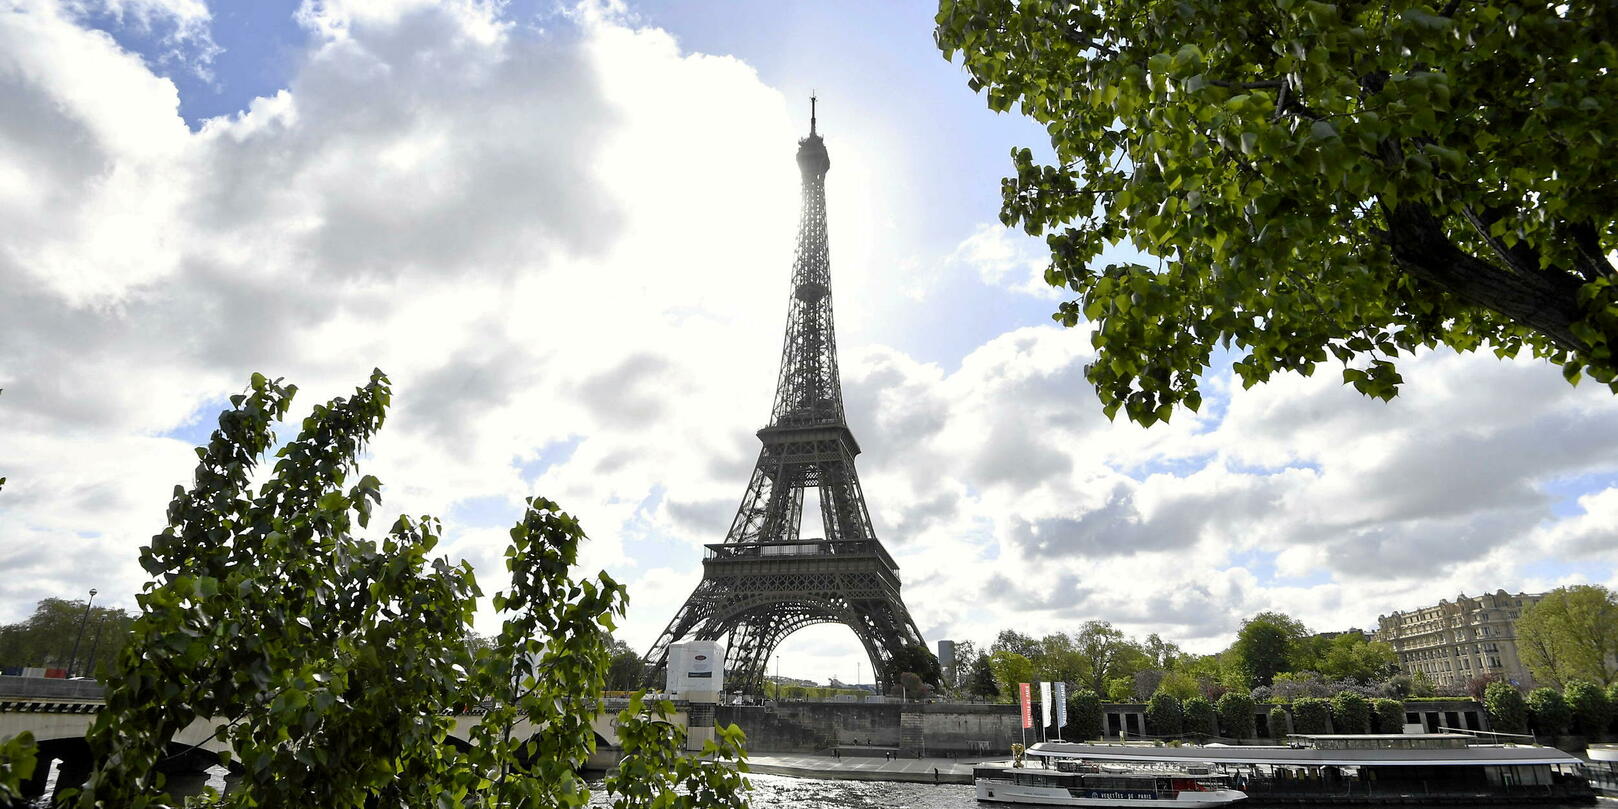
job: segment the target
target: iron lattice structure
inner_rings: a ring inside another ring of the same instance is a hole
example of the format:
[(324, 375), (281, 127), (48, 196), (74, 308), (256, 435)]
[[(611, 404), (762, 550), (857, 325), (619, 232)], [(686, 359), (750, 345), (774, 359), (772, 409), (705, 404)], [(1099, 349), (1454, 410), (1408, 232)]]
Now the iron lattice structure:
[[(898, 682), (894, 658), (906, 645), (925, 646), (901, 598), (897, 565), (875, 535), (853, 461), (860, 449), (846, 423), (837, 362), (828, 258), (824, 182), (830, 160), (812, 114), (810, 135), (800, 141), (796, 159), (801, 170), (803, 203), (781, 367), (769, 425), (757, 433), (763, 445), (747, 490), (724, 542), (707, 545), (703, 578), (647, 654), (649, 685), (658, 683), (666, 667), (669, 645), (682, 640), (721, 640), (726, 646), (726, 691), (760, 694), (769, 657), (784, 638), (804, 626), (837, 622), (851, 628), (867, 652), (876, 681), (884, 691)], [(800, 538), (805, 493), (818, 490), (823, 538)]]

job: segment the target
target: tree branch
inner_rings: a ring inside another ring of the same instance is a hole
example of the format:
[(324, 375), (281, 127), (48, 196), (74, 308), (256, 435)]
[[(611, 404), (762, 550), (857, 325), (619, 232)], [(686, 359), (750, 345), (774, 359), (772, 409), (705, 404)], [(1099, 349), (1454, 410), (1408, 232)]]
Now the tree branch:
[(1435, 285), (1469, 304), (1492, 311), (1537, 331), (1558, 347), (1583, 354), (1589, 347), (1571, 331), (1571, 324), (1583, 318), (1576, 295), (1583, 283), (1569, 274), (1556, 272), (1521, 273), (1504, 270), (1459, 248), (1448, 238), (1439, 219), (1424, 206), (1406, 201), (1395, 208), (1381, 206), (1389, 228), (1384, 234), (1396, 263), (1410, 274)]

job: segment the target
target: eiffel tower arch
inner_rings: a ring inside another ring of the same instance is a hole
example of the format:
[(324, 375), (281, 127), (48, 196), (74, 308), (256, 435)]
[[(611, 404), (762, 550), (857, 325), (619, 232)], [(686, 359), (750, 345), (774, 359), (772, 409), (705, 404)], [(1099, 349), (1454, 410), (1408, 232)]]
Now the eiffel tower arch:
[[(811, 133), (799, 142), (797, 160), (802, 177), (802, 208), (780, 372), (769, 424), (757, 432), (762, 447), (745, 494), (723, 543), (706, 545), (703, 578), (646, 655), (650, 686), (658, 683), (667, 664), (669, 644), (686, 640), (719, 640), (726, 646), (726, 691), (760, 694), (770, 655), (787, 636), (804, 627), (825, 623), (845, 624), (855, 633), (870, 659), (876, 681), (884, 691), (898, 682), (897, 657), (909, 646), (926, 647), (901, 598), (898, 566), (875, 535), (853, 460), (861, 449), (846, 423), (837, 362), (827, 246), (824, 182), (831, 161), (816, 127), (812, 98)], [(805, 538), (800, 532), (805, 498), (812, 490), (819, 501), (822, 536)]]

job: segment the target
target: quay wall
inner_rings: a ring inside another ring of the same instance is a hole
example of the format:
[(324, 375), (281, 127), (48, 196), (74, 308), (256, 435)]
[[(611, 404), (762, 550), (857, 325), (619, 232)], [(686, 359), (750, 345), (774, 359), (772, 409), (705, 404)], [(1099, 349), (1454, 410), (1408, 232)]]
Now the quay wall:
[(891, 748), (906, 756), (968, 755), (980, 752), (999, 754), (1023, 739), (1017, 705), (922, 703), (901, 704), (891, 703), (780, 702), (765, 706), (717, 706), (715, 714), (716, 724), (738, 724), (747, 734), (747, 749), (763, 752), (819, 752), (835, 747), (864, 747)]
[[(793, 753), (824, 752), (834, 747), (871, 747), (897, 750), (902, 755), (954, 756), (1002, 753), (1025, 739), (1031, 743), (1040, 739), (1040, 729), (1032, 728), (1024, 737), (1017, 705), (958, 703), (885, 703), (881, 704), (783, 701), (761, 706), (718, 706), (715, 717), (719, 724), (737, 724), (747, 733), (749, 749), (765, 752)], [(1480, 731), (1490, 730), (1482, 705), (1468, 699), (1406, 702), (1406, 721), (1430, 732), (1446, 727)], [(1133, 703), (1104, 703), (1100, 726), (1086, 732), (1069, 725), (1064, 734), (1072, 740), (1091, 739), (1144, 738), (1146, 705)], [(1290, 728), (1268, 728), (1269, 702), (1255, 706), (1256, 739), (1226, 740), (1238, 743), (1265, 743), (1288, 733)]]

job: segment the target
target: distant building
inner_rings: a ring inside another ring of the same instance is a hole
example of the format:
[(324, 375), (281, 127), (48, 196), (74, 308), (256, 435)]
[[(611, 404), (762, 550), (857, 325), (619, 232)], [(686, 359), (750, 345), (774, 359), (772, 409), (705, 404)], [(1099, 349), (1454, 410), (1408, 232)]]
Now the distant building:
[(956, 665), (955, 643), (951, 640), (938, 640), (937, 645), (937, 655), (943, 680), (947, 684), (954, 685), (958, 684)]
[(1397, 653), (1402, 670), (1411, 674), (1422, 672), (1434, 684), (1464, 685), (1469, 681), (1485, 675), (1497, 675), (1524, 688), (1531, 688), (1536, 685), (1519, 657), (1514, 624), (1524, 609), (1541, 599), (1543, 594), (1510, 594), (1503, 590), (1473, 598), (1460, 594), (1454, 602), (1442, 600), (1436, 605), (1379, 617), (1374, 639), (1389, 643)]

